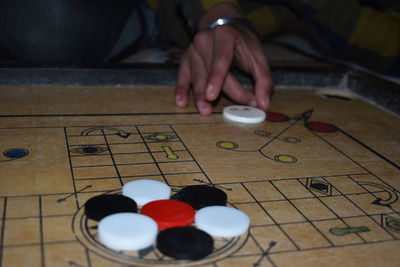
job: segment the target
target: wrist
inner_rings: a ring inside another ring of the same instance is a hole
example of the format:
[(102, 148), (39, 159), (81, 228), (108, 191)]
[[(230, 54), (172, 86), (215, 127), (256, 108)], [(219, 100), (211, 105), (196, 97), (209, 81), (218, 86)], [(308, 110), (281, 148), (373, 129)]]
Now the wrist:
[(205, 12), (198, 22), (197, 27), (197, 31), (202, 31), (208, 29), (210, 25), (211, 25), (219, 19), (224, 18), (228, 19), (235, 18), (243, 18), (243, 16), (241, 12), (238, 7), (234, 4), (226, 2), (215, 5), (211, 8)]
[(252, 28), (251, 23), (250, 21), (244, 18), (240, 17), (234, 17), (232, 18), (220, 18), (215, 21), (208, 26), (209, 29), (211, 29), (215, 28), (219, 26), (230, 24), (238, 24), (246, 26), (250, 28)]

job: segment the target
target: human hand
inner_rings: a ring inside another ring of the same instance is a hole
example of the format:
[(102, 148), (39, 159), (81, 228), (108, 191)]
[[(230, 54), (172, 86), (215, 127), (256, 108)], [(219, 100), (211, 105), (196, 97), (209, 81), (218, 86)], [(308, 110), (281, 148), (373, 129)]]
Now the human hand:
[[(183, 56), (179, 70), (175, 96), (175, 102), (178, 107), (185, 107), (188, 103), (188, 99), (189, 91), (192, 86), (196, 108), (201, 115), (207, 116), (212, 113), (212, 102), (216, 100), (222, 91), (230, 98), (237, 103), (256, 106), (264, 110), (268, 109), (273, 86), (272, 80), (267, 59), (264, 52), (262, 45), (257, 36), (247, 26), (236, 24), (228, 24), (211, 29), (207, 29), (199, 32), (195, 37)], [(254, 93), (244, 89), (236, 78), (231, 74), (230, 69), (233, 64), (237, 65), (240, 68), (251, 75), (254, 81)]]

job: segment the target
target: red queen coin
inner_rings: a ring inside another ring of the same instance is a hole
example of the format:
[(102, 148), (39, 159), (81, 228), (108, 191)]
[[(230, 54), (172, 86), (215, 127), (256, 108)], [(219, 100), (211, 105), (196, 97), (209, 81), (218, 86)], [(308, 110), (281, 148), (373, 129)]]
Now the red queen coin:
[(141, 210), (141, 214), (145, 215), (150, 217), (156, 221), (159, 229), (162, 230), (174, 227), (187, 226), (191, 224), (194, 220), (195, 213), (195, 209), (190, 205), (181, 201), (169, 199), (170, 200), (158, 200), (150, 202), (143, 206)]

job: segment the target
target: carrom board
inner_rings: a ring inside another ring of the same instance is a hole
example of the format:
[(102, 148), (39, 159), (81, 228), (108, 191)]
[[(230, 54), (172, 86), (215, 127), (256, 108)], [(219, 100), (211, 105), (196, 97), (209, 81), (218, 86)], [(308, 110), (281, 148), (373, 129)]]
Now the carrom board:
[[(71, 267), (108, 266), (239, 266), (398, 266), (400, 259), (400, 203), (399, 199), (400, 177), (400, 119), (358, 99), (346, 100), (319, 97), (313, 90), (277, 90), (266, 121), (258, 124), (241, 124), (223, 119), (221, 109), (230, 103), (222, 98), (211, 117), (199, 117), (193, 106), (180, 110), (173, 105), (173, 87), (108, 87), (78, 86), (64, 87), (6, 86), (0, 88), (1, 101), (0, 134), (0, 266), (67, 266)], [(86, 200), (100, 194), (120, 194), (122, 184), (137, 179), (153, 179), (168, 183), (174, 192), (187, 185), (208, 184), (224, 190), (228, 196), (228, 205), (243, 211), (250, 216), (251, 226), (247, 234), (234, 238), (214, 238), (215, 246), (212, 255), (197, 261), (176, 261), (163, 255), (153, 247), (141, 251), (123, 252), (108, 249), (98, 241), (95, 222), (84, 216), (83, 207)]]

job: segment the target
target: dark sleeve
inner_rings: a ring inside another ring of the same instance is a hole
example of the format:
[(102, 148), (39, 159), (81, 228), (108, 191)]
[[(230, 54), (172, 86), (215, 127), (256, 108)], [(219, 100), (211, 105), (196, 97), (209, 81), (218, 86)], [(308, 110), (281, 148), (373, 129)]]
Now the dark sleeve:
[(365, 5), (358, 1), (354, 0), (343, 1), (331, 0), (310, 0), (306, 2), (299, 0), (287, 1), (299, 16), (304, 20), (318, 33), (318, 37), (326, 44), (326, 50), (322, 53), (332, 58), (336, 58), (354, 62), (375, 71), (391, 75), (400, 75), (400, 20), (396, 18), (396, 9), (376, 9), (369, 5)]

